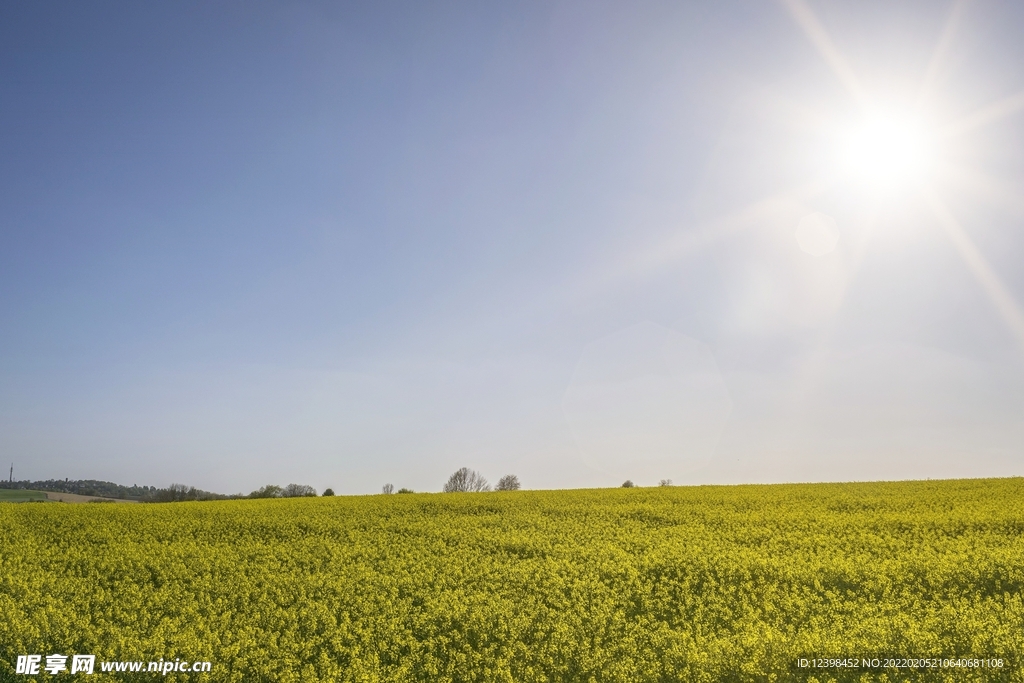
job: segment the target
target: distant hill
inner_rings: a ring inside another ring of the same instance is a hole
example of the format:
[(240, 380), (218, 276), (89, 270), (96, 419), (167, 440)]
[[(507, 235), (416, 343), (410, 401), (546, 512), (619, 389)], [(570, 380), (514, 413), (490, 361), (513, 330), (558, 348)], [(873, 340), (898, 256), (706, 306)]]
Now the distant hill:
[[(129, 501), (146, 502), (173, 502), (223, 500), (246, 498), (281, 498), (317, 496), (316, 490), (310, 486), (291, 484), (284, 487), (273, 485), (267, 485), (253, 492), (247, 496), (242, 494), (222, 494), (203, 490), (182, 484), (174, 483), (165, 488), (133, 485), (129, 487), (107, 481), (91, 480), (50, 479), (41, 481), (0, 481), (0, 500), (9, 500), (26, 496), (11, 496), (13, 492), (24, 491), (45, 492)], [(1, 495), (5, 490), (8, 495)]]
[(144, 502), (169, 502), (195, 500), (213, 500), (243, 497), (239, 494), (227, 495), (210, 492), (179, 484), (173, 484), (165, 489), (151, 486), (126, 486), (106, 481), (94, 480), (63, 480), (51, 479), (39, 481), (0, 481), (0, 492), (6, 491), (11, 493), (0, 497), (5, 500), (25, 497), (12, 496), (13, 492), (22, 491), (49, 492)]
[(10, 482), (6, 481), (0, 482), (0, 489), (47, 491), (80, 495), (131, 500), (142, 500), (155, 496), (160, 489), (150, 486), (125, 486), (107, 481), (91, 480), (61, 480), (52, 479), (40, 481), (30, 481), (26, 480)]

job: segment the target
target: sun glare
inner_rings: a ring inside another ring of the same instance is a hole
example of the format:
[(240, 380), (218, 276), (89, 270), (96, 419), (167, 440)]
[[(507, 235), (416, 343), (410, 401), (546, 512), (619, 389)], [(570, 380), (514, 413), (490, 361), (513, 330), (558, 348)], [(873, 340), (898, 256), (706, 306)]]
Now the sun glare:
[(840, 148), (841, 163), (846, 175), (852, 180), (874, 191), (892, 191), (926, 180), (936, 162), (937, 152), (933, 134), (917, 117), (903, 114), (867, 115), (858, 125), (851, 127), (841, 139)]

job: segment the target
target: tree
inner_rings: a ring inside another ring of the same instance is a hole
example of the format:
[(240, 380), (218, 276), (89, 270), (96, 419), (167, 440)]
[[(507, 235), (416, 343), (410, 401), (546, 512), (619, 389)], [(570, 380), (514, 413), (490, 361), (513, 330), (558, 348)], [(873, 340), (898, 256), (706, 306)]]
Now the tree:
[(512, 491), (519, 490), (521, 486), (517, 476), (510, 474), (500, 478), (495, 488), (498, 491)]
[(382, 493), (385, 494), (392, 494), (394, 491), (394, 486), (390, 483), (386, 483), (382, 488)]
[(335, 494), (332, 488), (326, 488), (322, 494), (322, 496), (334, 496)]
[(479, 492), (490, 491), (491, 488), (486, 479), (479, 473), (466, 467), (462, 467), (450, 476), (448, 481), (443, 488), (443, 492)]
[(399, 494), (410, 494), (415, 492), (411, 489), (403, 487), (404, 488), (400, 488), (397, 492)]
[(631, 488), (635, 487), (635, 485), (631, 480), (627, 480), (620, 486), (623, 488)]
[(314, 497), (317, 495), (316, 491), (312, 486), (304, 485), (300, 485), (292, 483), (287, 485), (282, 491), (282, 497)]
[(273, 498), (282, 497), (283, 493), (283, 489), (279, 486), (273, 485), (267, 485), (249, 494), (249, 498)]
[(659, 481), (659, 486), (664, 487), (670, 487), (673, 485), (671, 479), (663, 479)]

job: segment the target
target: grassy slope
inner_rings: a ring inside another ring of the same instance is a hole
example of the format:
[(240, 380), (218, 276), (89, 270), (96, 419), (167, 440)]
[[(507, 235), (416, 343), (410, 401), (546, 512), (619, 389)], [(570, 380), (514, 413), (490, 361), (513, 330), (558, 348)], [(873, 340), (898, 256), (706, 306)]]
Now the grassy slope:
[[(809, 680), (792, 666), (799, 655), (1005, 656), (1014, 668), (1006, 679), (1021, 682), (1024, 651), (1024, 479), (915, 482), (347, 497), (130, 506), (0, 506), (0, 681), (18, 653), (81, 652), (112, 658), (149, 660), (176, 656), (214, 661), (212, 680), (255, 681), (722, 681)], [(932, 680), (1000, 680), (957, 670)], [(918, 680), (906, 672), (887, 680)]]
[(47, 500), (59, 502), (74, 503), (79, 503), (102, 502), (124, 504), (138, 504), (139, 501), (87, 495), (74, 494), (49, 491), (45, 493)]
[(0, 502), (21, 502), (35, 500), (46, 500), (46, 493), (41, 491), (10, 489), (0, 489)]

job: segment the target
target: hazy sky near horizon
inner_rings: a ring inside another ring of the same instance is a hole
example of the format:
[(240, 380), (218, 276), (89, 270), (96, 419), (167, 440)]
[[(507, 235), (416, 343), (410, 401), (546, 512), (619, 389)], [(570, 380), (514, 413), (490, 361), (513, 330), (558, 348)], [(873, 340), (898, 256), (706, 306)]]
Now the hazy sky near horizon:
[[(438, 491), (450, 472), (466, 464), (492, 479), (515, 472), (527, 488), (614, 486), (623, 482), (719, 483), (1024, 475), (1024, 184), (1024, 6), (1015, 2), (857, 2), (216, 3), (2, 3), (0, 22), (0, 457), (19, 479), (85, 478), (158, 485), (178, 482), (227, 493), (295, 482), (345, 493), (376, 493), (383, 484)], [(836, 134), (861, 115), (866, 104), (918, 110), (933, 130), (953, 131), (925, 181), (880, 191), (841, 174)], [(810, 254), (797, 229), (811, 229), (824, 254)]]

